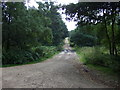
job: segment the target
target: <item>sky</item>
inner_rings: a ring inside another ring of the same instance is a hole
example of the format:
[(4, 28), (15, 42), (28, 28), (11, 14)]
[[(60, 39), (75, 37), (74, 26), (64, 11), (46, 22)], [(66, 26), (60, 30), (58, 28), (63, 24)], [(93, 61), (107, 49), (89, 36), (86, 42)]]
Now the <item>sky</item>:
[[(55, 1), (55, 5), (56, 4), (60, 5), (59, 4), (63, 5), (67, 5), (71, 3), (77, 3), (79, 1), (77, 0), (28, 0), (29, 4), (27, 5), (32, 6), (33, 6), (37, 8), (38, 6), (38, 4), (36, 2), (42, 1), (40, 2), (49, 1)], [(62, 18), (62, 19), (65, 23), (69, 31), (74, 30), (76, 28), (75, 24), (77, 23), (73, 21), (68, 21), (64, 18), (66, 18), (66, 15), (62, 14), (61, 14)], [(57, 11), (61, 13), (61, 12), (63, 11)]]

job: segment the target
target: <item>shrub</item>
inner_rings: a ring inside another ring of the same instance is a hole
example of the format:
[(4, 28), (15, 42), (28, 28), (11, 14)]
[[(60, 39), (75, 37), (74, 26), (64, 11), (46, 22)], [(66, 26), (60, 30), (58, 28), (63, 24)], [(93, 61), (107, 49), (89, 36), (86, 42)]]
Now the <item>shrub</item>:
[(36, 56), (40, 57), (38, 56), (44, 56), (44, 48), (40, 47), (37, 47), (35, 50)]
[(40, 46), (33, 48), (30, 50), (24, 50), (17, 48), (13, 48), (6, 52), (3, 48), (2, 60), (2, 64), (5, 65), (7, 65), (10, 64), (8, 65), (13, 64), (23, 64), (28, 63), (34, 61), (38, 61), (39, 60), (40, 62), (41, 58), (48, 57), (49, 57), (55, 54), (57, 51), (56, 47), (50, 46)]
[(57, 48), (57, 51), (62, 51), (63, 49), (62, 45), (59, 45), (55, 48)]
[(85, 60), (82, 60), (84, 64), (91, 64), (101, 66), (110, 68), (114, 70), (115, 71), (116, 71), (120, 70), (119, 68), (120, 66), (120, 60), (119, 62), (120, 57), (118, 56), (119, 57), (113, 56), (110, 55), (105, 52), (106, 53), (102, 52), (102, 51), (100, 47), (83, 47), (79, 49), (77, 47), (76, 51), (77, 50), (78, 53), (79, 51), (79, 55), (80, 54), (82, 58), (80, 58)]
[(3, 51), (2, 62), (3, 65), (8, 64), (22, 64), (28, 62), (30, 58), (32, 61), (30, 52), (24, 50), (16, 49), (12, 49), (7, 52)]

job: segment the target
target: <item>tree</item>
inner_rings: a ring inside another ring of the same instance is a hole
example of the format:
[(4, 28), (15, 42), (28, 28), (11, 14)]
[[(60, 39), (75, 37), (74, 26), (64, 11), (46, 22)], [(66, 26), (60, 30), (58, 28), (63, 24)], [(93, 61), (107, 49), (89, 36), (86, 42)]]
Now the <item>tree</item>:
[[(94, 3), (89, 2), (83, 3), (80, 2), (76, 4), (71, 4), (66, 6), (62, 6), (64, 7), (62, 8), (67, 10), (65, 12), (68, 17), (66, 18), (69, 19), (74, 19), (74, 20), (79, 22), (77, 23), (83, 25), (90, 24), (94, 24), (103, 23), (105, 28), (104, 30), (105, 30), (107, 41), (108, 39), (109, 50), (111, 55), (117, 55), (116, 41), (115, 36), (115, 31), (114, 27), (117, 21), (117, 18), (120, 7), (119, 2), (110, 2)], [(108, 25), (109, 25), (111, 24), (111, 34), (110, 32), (109, 34), (110, 30), (107, 29)]]
[[(96, 36), (92, 33), (93, 32), (90, 28), (88, 29), (88, 27), (90, 27), (89, 25), (86, 25), (86, 26), (81, 26), (80, 24), (76, 29), (70, 32), (70, 41), (79, 46), (93, 46), (96, 45), (96, 40), (97, 40)], [(88, 30), (90, 30), (88, 31)]]
[[(58, 47), (56, 46), (59, 45), (66, 36), (67, 30), (65, 23), (62, 20), (59, 13), (57, 11), (57, 6), (52, 5), (47, 3), (37, 3), (39, 4), (39, 8), (37, 9), (33, 7), (29, 7), (28, 10), (23, 2), (5, 2), (3, 3), (2, 4), (2, 10), (3, 28), (2, 32), (3, 36), (2, 40), (3, 54), (3, 64), (19, 64), (24, 63), (38, 59), (45, 55), (45, 47), (50, 47), (50, 49), (54, 44), (54, 47)], [(55, 50), (55, 48), (51, 48), (53, 49)], [(55, 20), (57, 19), (58, 21)], [(57, 51), (57, 48), (56, 49)]]
[(47, 1), (45, 4), (45, 6), (48, 11), (48, 12), (45, 13), (45, 15), (51, 19), (51, 25), (49, 26), (52, 30), (53, 36), (53, 45), (59, 45), (62, 41), (64, 38), (68, 36), (68, 31), (66, 26), (64, 22), (63, 22), (61, 17), (59, 13), (58, 12), (59, 6), (54, 6), (54, 3), (52, 2), (48, 3)]

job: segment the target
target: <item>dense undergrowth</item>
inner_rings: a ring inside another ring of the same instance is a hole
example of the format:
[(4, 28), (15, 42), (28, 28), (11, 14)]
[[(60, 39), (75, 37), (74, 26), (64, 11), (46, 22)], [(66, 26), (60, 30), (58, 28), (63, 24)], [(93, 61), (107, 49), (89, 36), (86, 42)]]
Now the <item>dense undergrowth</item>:
[(117, 72), (115, 73), (119, 72), (120, 68), (119, 69), (120, 65), (120, 61), (119, 60), (120, 56), (115, 57), (117, 56), (112, 56), (108, 54), (108, 50), (103, 47), (82, 47), (80, 48), (76, 47), (75, 49), (80, 58), (80, 61), (84, 63), (83, 64), (94, 67), (98, 67), (98, 69), (107, 73), (108, 71), (113, 72)]
[(39, 47), (35, 47), (28, 50), (20, 50), (19, 48), (11, 49), (10, 51), (6, 52), (5, 53), (3, 49), (3, 53), (2, 60), (3, 67), (12, 66), (20, 65), (24, 64), (28, 64), (35, 63), (45, 60), (48, 58), (49, 58), (56, 54), (61, 50), (62, 50), (62, 47), (61, 46), (55, 47), (57, 46), (37, 46)]
[(1, 2), (2, 14), (2, 58), (2, 63), (3, 67), (6, 66), (10, 66), (33, 63), (39, 62), (45, 60), (50, 57), (51, 57), (61, 50), (61, 48), (63, 41), (68, 35), (68, 31), (67, 27), (63, 21), (58, 11), (60, 8), (60, 6), (57, 6), (53, 3), (55, 2), (38, 2), (38, 9), (34, 7), (28, 6), (27, 8), (24, 2), (13, 2), (15, 3), (9, 2), (3, 2), (2, 4)]

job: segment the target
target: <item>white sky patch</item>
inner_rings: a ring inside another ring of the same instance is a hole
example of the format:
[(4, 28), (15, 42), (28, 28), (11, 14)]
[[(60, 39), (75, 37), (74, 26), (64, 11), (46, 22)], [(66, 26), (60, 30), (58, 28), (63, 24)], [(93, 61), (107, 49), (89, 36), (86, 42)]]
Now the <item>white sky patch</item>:
[[(74, 30), (76, 27), (75, 25), (78, 23), (73, 21), (68, 21), (64, 18), (66, 18), (66, 16), (67, 15), (63, 14), (60, 13), (62, 17), (62, 19), (65, 23), (68, 29), (68, 31)], [(50, 1), (55, 1), (57, 3), (55, 4), (67, 5), (71, 3), (75, 3), (74, 4), (78, 3), (78, 0), (52, 0)], [(61, 12), (63, 11), (58, 11)]]
[[(67, 5), (71, 3), (75, 3), (74, 4), (78, 2), (78, 0), (26, 0), (28, 1), (28, 4), (30, 7), (35, 6), (33, 7), (38, 8), (38, 4), (35, 2), (39, 2), (40, 1), (40, 2), (51, 1), (55, 2), (56, 5), (60, 5), (59, 4), (63, 5)], [(66, 18), (66, 15), (65, 14), (61, 14), (62, 11), (59, 11), (62, 17), (62, 19), (65, 23), (69, 31), (73, 30), (77, 27), (75, 25), (77, 22), (72, 21), (68, 21), (64, 18)]]
[(74, 21), (73, 20), (69, 21), (65, 19), (66, 17), (66, 15), (64, 14), (62, 14), (62, 10), (57, 11), (61, 14), (62, 19), (65, 23), (67, 27), (68, 30), (70, 31), (76, 29), (76, 26), (74, 26), (78, 23)]
[[(77, 0), (55, 0), (57, 2), (62, 4), (63, 5), (67, 5), (71, 3), (77, 3), (79, 1)], [(54, 1), (54, 0), (53, 0), (53, 1)]]
[(34, 0), (30, 0), (29, 5), (32, 6), (34, 5), (36, 9), (38, 6), (38, 5)]

